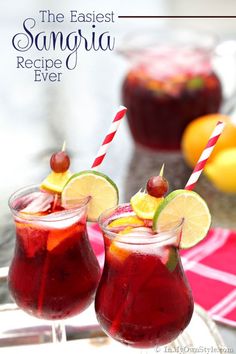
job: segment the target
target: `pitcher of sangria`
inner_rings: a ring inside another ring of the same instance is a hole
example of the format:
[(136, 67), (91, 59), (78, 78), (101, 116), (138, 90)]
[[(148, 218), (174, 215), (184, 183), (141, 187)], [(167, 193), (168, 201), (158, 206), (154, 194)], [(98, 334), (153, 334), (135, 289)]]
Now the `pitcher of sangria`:
[[(130, 61), (131, 66), (123, 81), (122, 90), (123, 103), (128, 109), (127, 116), (130, 130), (136, 144), (154, 150), (168, 151), (179, 150), (183, 131), (189, 122), (195, 118), (206, 114), (218, 112), (222, 107), (223, 101), (227, 107), (225, 97), (225, 85), (223, 78), (227, 81), (228, 90), (234, 76), (236, 77), (235, 68), (235, 44), (232, 40), (218, 44), (217, 39), (210, 35), (195, 32), (166, 28), (128, 36), (118, 51)], [(228, 98), (233, 96), (227, 93)]]

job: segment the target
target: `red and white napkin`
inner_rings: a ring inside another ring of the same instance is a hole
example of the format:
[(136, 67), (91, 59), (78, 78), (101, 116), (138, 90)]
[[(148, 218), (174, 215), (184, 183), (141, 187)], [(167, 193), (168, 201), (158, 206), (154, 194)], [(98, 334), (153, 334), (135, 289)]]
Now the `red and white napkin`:
[(210, 230), (208, 236), (198, 245), (189, 250), (181, 251), (183, 266), (193, 291), (194, 301), (200, 305), (216, 320), (236, 327), (236, 231), (227, 230), (227, 229), (216, 228)]
[[(236, 231), (227, 230), (227, 229), (216, 228), (210, 230), (208, 236), (198, 245), (188, 250), (181, 251), (182, 261), (186, 274), (192, 288), (195, 302), (201, 306), (216, 320), (227, 324), (236, 327)], [(89, 237), (92, 245), (101, 267), (103, 266), (104, 258), (104, 250), (102, 234), (97, 224), (93, 224), (88, 227)]]

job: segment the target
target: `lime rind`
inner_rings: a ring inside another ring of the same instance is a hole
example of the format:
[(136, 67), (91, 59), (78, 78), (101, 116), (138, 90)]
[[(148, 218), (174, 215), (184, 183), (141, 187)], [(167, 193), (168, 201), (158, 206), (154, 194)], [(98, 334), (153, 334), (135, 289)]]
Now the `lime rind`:
[(182, 230), (182, 236), (180, 242), (180, 248), (190, 248), (198, 243), (207, 235), (211, 222), (211, 216), (206, 202), (194, 191), (182, 190), (175, 190), (169, 194), (159, 206), (156, 211), (153, 220), (153, 231), (158, 232), (167, 231), (170, 227), (170, 225), (176, 225), (180, 224), (182, 219), (184, 219)]
[(118, 188), (113, 180), (105, 174), (104, 173), (92, 170), (84, 170), (77, 173), (74, 173), (67, 182), (64, 187), (64, 188), (69, 184), (72, 179), (81, 175), (89, 174), (96, 175), (100, 177), (102, 177), (108, 181), (114, 187), (116, 191), (118, 196), (119, 196), (119, 192)]
[(170, 272), (174, 272), (175, 269), (179, 261), (179, 259), (177, 251), (175, 247), (170, 247), (169, 250), (168, 258), (166, 264), (165, 264), (168, 269)]

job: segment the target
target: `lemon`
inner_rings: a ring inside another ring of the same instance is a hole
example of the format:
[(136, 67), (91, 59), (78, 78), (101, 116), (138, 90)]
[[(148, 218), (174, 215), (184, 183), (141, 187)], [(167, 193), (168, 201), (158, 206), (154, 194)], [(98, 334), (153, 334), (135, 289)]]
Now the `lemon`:
[(41, 184), (39, 188), (44, 189), (55, 192), (56, 193), (61, 193), (65, 185), (71, 177), (72, 173), (68, 170), (68, 171), (61, 173), (57, 173), (52, 171), (44, 180)]
[(169, 231), (171, 225), (172, 227), (177, 226), (183, 221), (180, 243), (180, 248), (188, 248), (193, 246), (202, 240), (207, 235), (211, 222), (210, 212), (206, 203), (196, 192), (185, 190), (176, 190), (171, 192), (160, 205), (156, 211), (153, 221), (153, 228), (155, 232)]
[(164, 199), (163, 197), (159, 198), (154, 197), (146, 193), (138, 191), (131, 199), (130, 202), (133, 210), (136, 214), (139, 217), (143, 219), (153, 219), (156, 210), (160, 204)]
[(225, 127), (210, 157), (209, 156), (209, 161), (212, 161), (219, 152), (224, 150), (230, 148), (236, 147), (236, 125), (232, 122), (231, 117), (220, 114), (211, 114), (204, 116), (200, 117), (190, 122), (186, 128), (183, 134), (181, 144), (182, 151), (186, 162), (189, 166), (194, 167), (196, 164), (201, 154), (204, 149), (211, 134), (218, 121), (222, 121), (225, 123)]
[(88, 206), (88, 221), (96, 221), (102, 212), (109, 208), (115, 207), (118, 203), (119, 197), (118, 189), (116, 185), (109, 177), (102, 173), (91, 170), (88, 170), (72, 175), (67, 183), (64, 188), (61, 195), (62, 205), (67, 208), (79, 203), (78, 200), (90, 197), (90, 200)]
[(234, 148), (227, 149), (218, 153), (215, 157), (212, 162), (208, 163), (205, 168), (205, 172), (208, 177), (212, 182), (216, 188), (223, 192), (230, 193), (236, 193), (236, 147)]

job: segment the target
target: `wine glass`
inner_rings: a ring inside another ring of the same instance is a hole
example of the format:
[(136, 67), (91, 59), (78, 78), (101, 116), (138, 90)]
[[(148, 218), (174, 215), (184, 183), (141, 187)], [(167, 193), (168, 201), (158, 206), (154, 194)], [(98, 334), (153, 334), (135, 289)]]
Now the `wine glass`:
[(60, 320), (79, 314), (89, 306), (93, 300), (100, 276), (100, 269), (88, 239), (86, 225), (88, 199), (85, 199), (72, 209), (64, 209), (60, 204), (59, 197), (39, 190), (39, 186), (31, 186), (19, 190), (10, 197), (9, 204), (14, 220), (16, 229), (16, 238), (14, 255), (10, 266), (8, 279), (9, 289), (14, 300), (19, 307), (31, 315), (43, 319), (52, 320), (53, 336), (53, 342), (61, 342), (66, 340), (65, 326)]
[(176, 244), (181, 232), (183, 221), (177, 226), (170, 225), (165, 232), (153, 234), (151, 227), (129, 228), (120, 235), (121, 227), (112, 228), (108, 226), (110, 222), (121, 217), (131, 217), (135, 215), (128, 203), (104, 212), (100, 217), (99, 224), (103, 232), (105, 247), (105, 263), (100, 283), (95, 297), (95, 308), (98, 320), (105, 333), (117, 341), (135, 348), (151, 348), (164, 345), (172, 341), (183, 331), (190, 321), (193, 311), (193, 300), (191, 290), (184, 273)]

